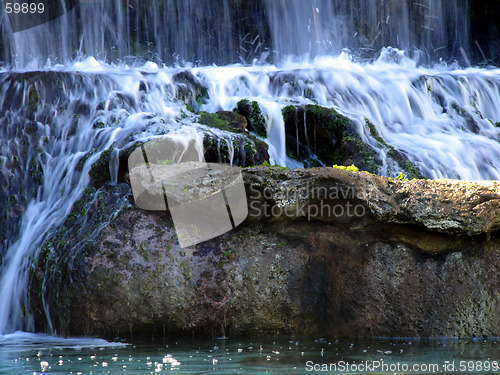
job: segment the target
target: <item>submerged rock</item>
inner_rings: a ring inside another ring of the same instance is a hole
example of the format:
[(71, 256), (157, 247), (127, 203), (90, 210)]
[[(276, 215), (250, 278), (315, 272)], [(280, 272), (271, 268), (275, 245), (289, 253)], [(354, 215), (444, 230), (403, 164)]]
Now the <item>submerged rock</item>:
[[(62, 282), (66, 298), (55, 305), (66, 314), (53, 314), (55, 326), (65, 327), (65, 333), (116, 336), (175, 333), (212, 335), (271, 334), (302, 334), (331, 336), (500, 336), (500, 237), (500, 185), (496, 182), (476, 182), (415, 180), (409, 181), (380, 177), (364, 172), (353, 172), (332, 168), (301, 170), (258, 167), (244, 170), (249, 212), (246, 222), (232, 231), (212, 240), (187, 248), (180, 248), (169, 212), (147, 212), (133, 206), (119, 212), (72, 257), (71, 267), (66, 266), (67, 283)], [(61, 250), (53, 240), (52, 248), (56, 255)], [(130, 194), (123, 193), (123, 202), (130, 200)], [(41, 259), (38, 270), (47, 267)]]

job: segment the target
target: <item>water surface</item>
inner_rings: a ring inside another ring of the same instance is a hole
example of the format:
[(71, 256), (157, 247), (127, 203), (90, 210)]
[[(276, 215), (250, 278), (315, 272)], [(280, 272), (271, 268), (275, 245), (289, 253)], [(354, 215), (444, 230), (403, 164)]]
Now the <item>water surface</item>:
[[(305, 374), (319, 372), (314, 370), (329, 370), (323, 372), (335, 374), (430, 374), (434, 373), (449, 374), (489, 374), (500, 373), (499, 362), (500, 353), (498, 340), (468, 339), (361, 339), (349, 340), (288, 338), (290, 337), (249, 339), (160, 340), (152, 343), (138, 342), (126, 345), (122, 343), (110, 343), (95, 339), (80, 339), (66, 340), (37, 335), (30, 335), (23, 340), (19, 338), (10, 342), (5, 340), (0, 343), (0, 374), (159, 374), (163, 373), (182, 374)], [(390, 371), (396, 368), (404, 369), (408, 365), (409, 371)], [(361, 369), (350, 370), (361, 365)]]

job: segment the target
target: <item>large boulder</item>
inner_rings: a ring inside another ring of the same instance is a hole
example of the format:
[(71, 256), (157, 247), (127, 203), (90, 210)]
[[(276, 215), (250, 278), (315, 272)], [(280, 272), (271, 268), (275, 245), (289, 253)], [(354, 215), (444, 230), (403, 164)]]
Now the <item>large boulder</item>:
[[(220, 336), (247, 334), (306, 334), (328, 336), (500, 336), (500, 238), (500, 186), (495, 182), (465, 182), (446, 180), (400, 180), (331, 168), (288, 171), (278, 168), (257, 167), (244, 170), (249, 209), (248, 219), (239, 227), (217, 238), (184, 249), (179, 246), (172, 219), (168, 212), (148, 212), (132, 206), (111, 216), (97, 233), (72, 258), (71, 267), (63, 272), (58, 307), (64, 314), (51, 314), (61, 320), (52, 322), (66, 333), (112, 336), (178, 333)], [(121, 201), (128, 202), (131, 195), (124, 193)], [(46, 267), (41, 260), (37, 270), (42, 271)], [(57, 244), (53, 241), (53, 248), (57, 256)]]

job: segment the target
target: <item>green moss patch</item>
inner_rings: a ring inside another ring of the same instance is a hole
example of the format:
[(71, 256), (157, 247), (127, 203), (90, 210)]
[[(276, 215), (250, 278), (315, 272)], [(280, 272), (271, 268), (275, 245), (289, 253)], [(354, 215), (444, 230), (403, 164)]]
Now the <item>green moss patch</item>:
[(227, 111), (221, 111), (214, 113), (210, 113), (203, 111), (198, 113), (200, 116), (198, 120), (199, 123), (208, 126), (231, 132), (236, 132), (240, 133), (244, 132), (247, 125), (247, 121), (243, 116), (233, 112)]

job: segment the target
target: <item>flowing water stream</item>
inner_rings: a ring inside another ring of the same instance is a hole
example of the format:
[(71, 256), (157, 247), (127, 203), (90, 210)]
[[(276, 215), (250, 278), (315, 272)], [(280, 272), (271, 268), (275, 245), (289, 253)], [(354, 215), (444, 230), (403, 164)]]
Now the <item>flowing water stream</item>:
[[(316, 104), (333, 108), (353, 120), (362, 140), (373, 147), (382, 163), (381, 175), (398, 176), (399, 168), (386, 154), (387, 150), (366, 127), (367, 118), (387, 144), (404, 153), (427, 178), (500, 179), (500, 69), (468, 67), (468, 33), (467, 2), (463, 0), (447, 2), (443, 0), (395, 1), (277, 0), (244, 5), (227, 0), (217, 2), (194, 0), (150, 0), (141, 6), (137, 1), (85, 1), (57, 20), (22, 32), (11, 33), (5, 12), (1, 14), (1, 59), (6, 62), (0, 69), (0, 197), (2, 203), (0, 245), (0, 338), (8, 341), (12, 332), (34, 330), (27, 294), (30, 266), (39, 254), (40, 245), (54, 229), (63, 222), (89, 183), (88, 172), (104, 151), (114, 148), (110, 166), (111, 181), (116, 181), (118, 151), (161, 134), (167, 134), (187, 142), (194, 141), (202, 154), (204, 133), (211, 132), (230, 141), (233, 135), (199, 125), (186, 96), (196, 99), (198, 87), (207, 88), (202, 100), (191, 102), (203, 111), (233, 110), (242, 98), (258, 102), (265, 118), (271, 162), (294, 168), (303, 166), (300, 162), (289, 158), (285, 146), (285, 131), (281, 109), (287, 105)], [(187, 74), (191, 77), (187, 82), (177, 78)], [(250, 22), (242, 26), (243, 15)]]

